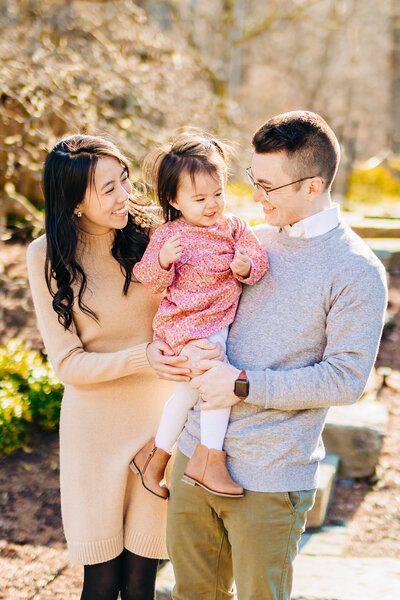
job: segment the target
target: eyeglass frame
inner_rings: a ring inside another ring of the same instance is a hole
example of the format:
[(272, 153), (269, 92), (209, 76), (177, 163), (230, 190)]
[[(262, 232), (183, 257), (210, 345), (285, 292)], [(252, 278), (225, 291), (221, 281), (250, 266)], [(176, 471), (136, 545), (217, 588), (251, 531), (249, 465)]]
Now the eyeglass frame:
[(264, 185), (256, 181), (253, 175), (250, 171), (252, 167), (248, 166), (245, 170), (249, 180), (252, 185), (255, 189), (259, 188), (265, 193), (268, 199), (268, 194), (272, 192), (309, 179), (318, 177), (321, 178), (322, 184), (324, 181), (319, 175), (313, 176), (304, 177), (298, 180), (273, 188), (267, 190)]

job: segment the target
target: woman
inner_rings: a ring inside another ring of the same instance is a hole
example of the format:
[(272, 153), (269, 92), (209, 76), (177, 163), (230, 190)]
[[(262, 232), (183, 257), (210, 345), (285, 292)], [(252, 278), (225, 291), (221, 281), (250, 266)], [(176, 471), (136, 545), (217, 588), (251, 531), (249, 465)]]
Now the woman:
[[(156, 430), (165, 400), (172, 390), (169, 383), (156, 378), (149, 366), (147, 350), (155, 361), (164, 353), (172, 354), (168, 347), (159, 342), (148, 345), (152, 338), (152, 320), (161, 299), (132, 278), (132, 267), (141, 258), (148, 243), (148, 235), (154, 224), (146, 212), (131, 199), (128, 161), (111, 142), (98, 137), (75, 135), (62, 139), (47, 156), (43, 177), (45, 204), (45, 234), (29, 246), (27, 255), (28, 273), (39, 326), (49, 358), (56, 372), (65, 385), (60, 424), (60, 463), (62, 516), (71, 562), (85, 565), (82, 600), (115, 600), (120, 590), (123, 600), (153, 600), (158, 559), (166, 557), (165, 534), (166, 503), (163, 498), (147, 493), (138, 477), (129, 470), (129, 461)], [(179, 358), (169, 356), (170, 370)], [(188, 377), (188, 370), (181, 366), (180, 377)]]

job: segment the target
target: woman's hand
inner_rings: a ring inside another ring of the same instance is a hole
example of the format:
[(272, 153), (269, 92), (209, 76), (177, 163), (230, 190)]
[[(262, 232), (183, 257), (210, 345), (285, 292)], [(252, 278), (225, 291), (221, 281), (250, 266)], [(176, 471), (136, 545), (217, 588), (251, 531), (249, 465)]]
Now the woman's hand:
[(161, 267), (166, 270), (182, 255), (183, 250), (181, 242), (181, 234), (176, 234), (168, 239), (164, 244), (161, 249), (159, 253), (159, 262)]
[(210, 360), (214, 359), (222, 361), (226, 360), (225, 352), (219, 344), (213, 344), (206, 339), (193, 340), (186, 344), (180, 355), (175, 355), (173, 351), (168, 344), (160, 340), (156, 340), (148, 345), (147, 350), (147, 357), (151, 366), (156, 373), (157, 377), (174, 381), (190, 381), (192, 375), (203, 373), (204, 369), (196, 369), (192, 368), (192, 363), (203, 360)]
[(191, 373), (190, 368), (187, 367), (188, 360), (187, 356), (175, 355), (173, 351), (168, 344), (160, 340), (155, 340), (147, 346), (147, 357), (151, 367), (152, 367), (158, 377), (164, 379), (175, 381), (185, 381), (187, 382), (191, 380), (190, 373)]
[(220, 344), (214, 344), (206, 339), (200, 339), (189, 341), (182, 350), (179, 356), (184, 356), (188, 357), (188, 361), (187, 365), (191, 370), (192, 377), (198, 375), (204, 372), (204, 369), (200, 369), (193, 366), (193, 363), (204, 360), (210, 360), (217, 359), (215, 360), (225, 361), (226, 359), (225, 351)]

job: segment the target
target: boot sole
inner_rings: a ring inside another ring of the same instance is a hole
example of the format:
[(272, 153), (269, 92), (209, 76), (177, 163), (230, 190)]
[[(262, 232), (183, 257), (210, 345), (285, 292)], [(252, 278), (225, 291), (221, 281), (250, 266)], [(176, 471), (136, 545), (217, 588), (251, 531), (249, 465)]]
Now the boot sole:
[(219, 496), (230, 498), (240, 498), (244, 496), (244, 492), (240, 494), (233, 494), (225, 492), (220, 492), (212, 489), (208, 487), (203, 483), (197, 480), (192, 478), (185, 473), (182, 477), (181, 481), (192, 486), (197, 486), (201, 487), (207, 491)]
[(144, 482), (142, 474), (140, 470), (137, 466), (134, 461), (134, 459), (133, 458), (129, 464), (129, 466), (133, 473), (140, 475), (141, 481), (143, 486), (146, 490), (154, 495), (159, 498), (166, 500), (168, 499), (169, 493), (169, 491), (167, 497), (158, 494), (147, 487)]

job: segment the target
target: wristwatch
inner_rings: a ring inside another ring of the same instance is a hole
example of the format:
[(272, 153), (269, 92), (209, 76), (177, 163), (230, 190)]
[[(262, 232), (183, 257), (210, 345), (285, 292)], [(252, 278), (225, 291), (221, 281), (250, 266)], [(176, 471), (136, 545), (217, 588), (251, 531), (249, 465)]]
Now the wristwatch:
[(242, 370), (239, 375), (234, 384), (234, 394), (243, 401), (249, 394), (249, 381), (247, 377), (246, 371)]

